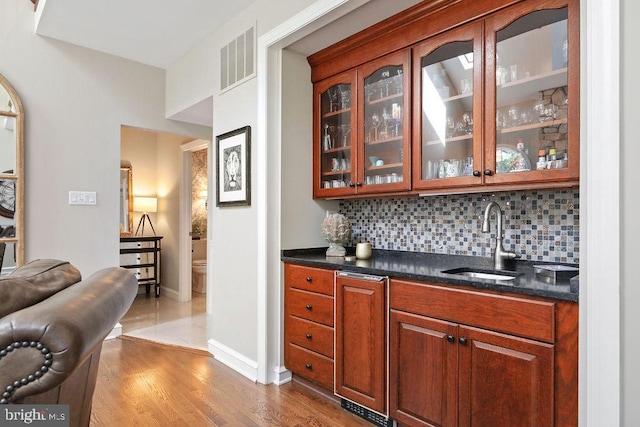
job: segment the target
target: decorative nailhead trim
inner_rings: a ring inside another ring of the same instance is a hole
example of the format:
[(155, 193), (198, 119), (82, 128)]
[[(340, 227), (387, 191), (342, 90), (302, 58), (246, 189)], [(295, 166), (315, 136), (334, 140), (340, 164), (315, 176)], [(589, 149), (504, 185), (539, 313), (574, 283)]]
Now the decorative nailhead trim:
[(16, 341), (0, 351), (0, 360), (16, 349), (30, 347), (38, 349), (44, 356), (44, 360), (43, 364), (35, 373), (31, 374), (24, 378), (15, 381), (6, 387), (0, 400), (0, 404), (6, 404), (10, 403), (10, 398), (17, 389), (34, 381), (38, 378), (42, 377), (43, 374), (47, 372), (53, 361), (53, 356), (48, 348), (39, 342), (33, 341)]

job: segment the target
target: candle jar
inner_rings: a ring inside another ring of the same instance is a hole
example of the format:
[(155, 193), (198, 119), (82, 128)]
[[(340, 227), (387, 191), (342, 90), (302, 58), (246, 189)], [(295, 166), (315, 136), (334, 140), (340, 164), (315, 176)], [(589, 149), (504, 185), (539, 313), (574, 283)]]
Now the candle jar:
[(356, 258), (361, 259), (368, 259), (371, 257), (372, 251), (371, 244), (369, 243), (357, 243), (356, 246)]

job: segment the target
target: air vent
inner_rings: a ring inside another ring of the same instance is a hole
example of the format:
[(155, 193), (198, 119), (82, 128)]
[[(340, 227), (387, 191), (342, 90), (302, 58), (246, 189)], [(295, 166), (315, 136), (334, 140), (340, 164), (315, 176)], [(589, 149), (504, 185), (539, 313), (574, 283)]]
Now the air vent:
[(255, 30), (255, 26), (249, 29), (221, 48), (220, 65), (221, 63), (220, 76), (221, 79), (220, 84), (221, 92), (224, 92), (250, 79), (255, 76), (255, 55), (256, 49), (255, 45), (256, 41)]

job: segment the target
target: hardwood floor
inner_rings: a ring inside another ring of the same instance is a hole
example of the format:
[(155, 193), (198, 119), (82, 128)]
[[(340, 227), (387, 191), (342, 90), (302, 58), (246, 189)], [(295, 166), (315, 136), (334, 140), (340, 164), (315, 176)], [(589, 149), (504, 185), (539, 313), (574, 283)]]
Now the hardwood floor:
[(314, 393), (294, 382), (279, 387), (272, 384), (266, 386), (252, 382), (219, 362), (203, 351), (187, 349), (140, 340), (123, 338), (106, 341), (103, 346), (93, 404), (91, 426), (187, 426), (191, 427), (208, 426), (328, 426), (370, 426), (373, 425), (341, 408), (338, 404)]

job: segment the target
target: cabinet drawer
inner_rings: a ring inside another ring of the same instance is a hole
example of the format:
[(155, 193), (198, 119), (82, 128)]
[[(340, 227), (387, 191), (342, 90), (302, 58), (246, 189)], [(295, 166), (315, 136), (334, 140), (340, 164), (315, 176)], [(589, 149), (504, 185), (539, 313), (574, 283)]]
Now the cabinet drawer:
[(294, 316), (320, 323), (329, 326), (333, 326), (334, 322), (333, 308), (334, 302), (332, 297), (297, 289), (287, 288), (285, 296), (285, 312), (287, 315)]
[(287, 337), (287, 341), (310, 350), (320, 353), (330, 358), (334, 358), (334, 329), (324, 325), (295, 317), (291, 316), (286, 318)]
[(334, 292), (334, 274), (333, 270), (328, 270), (310, 267), (299, 266), (290, 264), (285, 264), (285, 282), (286, 286), (324, 294), (333, 296)]
[(312, 381), (320, 384), (332, 390), (334, 389), (333, 372), (333, 360), (322, 355), (305, 349), (294, 344), (288, 343), (286, 349), (285, 363), (287, 368), (293, 372)]
[(546, 342), (553, 343), (555, 339), (555, 303), (494, 294), (489, 294), (434, 285), (397, 280), (391, 280), (390, 291), (390, 308), (436, 318), (511, 334)]

